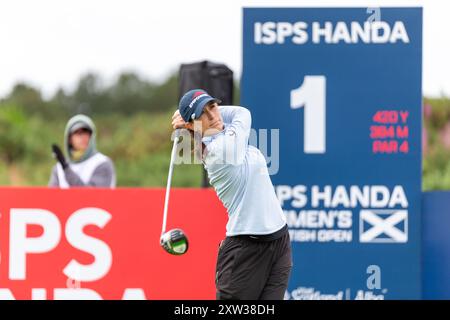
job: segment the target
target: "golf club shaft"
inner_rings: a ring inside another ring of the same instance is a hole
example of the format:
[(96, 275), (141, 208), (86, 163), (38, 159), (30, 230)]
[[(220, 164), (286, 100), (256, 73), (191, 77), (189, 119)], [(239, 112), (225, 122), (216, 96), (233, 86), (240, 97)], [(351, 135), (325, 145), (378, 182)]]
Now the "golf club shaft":
[(176, 156), (177, 146), (179, 138), (180, 133), (180, 129), (177, 129), (175, 132), (173, 147), (172, 147), (170, 163), (168, 176), (166, 189), (164, 207), (163, 219), (162, 230), (161, 235), (162, 233), (163, 235), (166, 230), (167, 215), (168, 209), (169, 199), (171, 184), (173, 170), (174, 162)]

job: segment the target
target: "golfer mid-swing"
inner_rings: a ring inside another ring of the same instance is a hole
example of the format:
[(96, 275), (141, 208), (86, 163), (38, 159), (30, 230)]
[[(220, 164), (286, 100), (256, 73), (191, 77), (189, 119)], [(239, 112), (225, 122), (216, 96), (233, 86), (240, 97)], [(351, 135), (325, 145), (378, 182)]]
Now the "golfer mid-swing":
[(251, 126), (251, 114), (247, 109), (237, 106), (217, 106), (220, 101), (208, 95), (204, 90), (196, 89), (188, 92), (181, 98), (178, 109), (172, 117), (172, 125), (174, 129), (180, 128), (201, 131), (203, 143), (205, 147), (202, 160), (211, 184), (228, 212), (229, 218), (226, 228), (226, 237), (220, 244), (216, 268), (216, 277), (217, 299), (283, 299), (292, 266), (291, 247), (286, 221), (269, 176), (265, 158), (257, 148), (248, 144)]

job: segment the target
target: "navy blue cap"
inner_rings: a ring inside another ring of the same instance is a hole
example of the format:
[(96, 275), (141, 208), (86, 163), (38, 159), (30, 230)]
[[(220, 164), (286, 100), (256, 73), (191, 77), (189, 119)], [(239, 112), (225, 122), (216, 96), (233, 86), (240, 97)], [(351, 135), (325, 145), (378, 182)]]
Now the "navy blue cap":
[(190, 122), (191, 120), (198, 119), (201, 115), (205, 106), (210, 102), (220, 103), (221, 101), (212, 97), (205, 91), (201, 89), (195, 89), (187, 92), (183, 96), (180, 100), (178, 108), (181, 116), (185, 122)]

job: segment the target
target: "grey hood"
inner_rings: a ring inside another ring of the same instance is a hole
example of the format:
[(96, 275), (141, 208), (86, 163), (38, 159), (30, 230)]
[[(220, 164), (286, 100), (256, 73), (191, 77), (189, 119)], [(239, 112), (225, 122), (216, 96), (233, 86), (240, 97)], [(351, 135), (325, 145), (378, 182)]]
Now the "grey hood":
[[(65, 129), (64, 140), (65, 146), (65, 150), (67, 154), (69, 159), (68, 159), (70, 163), (77, 163), (82, 162), (88, 159), (97, 153), (96, 144), (96, 129), (95, 125), (92, 120), (92, 119), (85, 115), (79, 114), (72, 117), (68, 122)], [(74, 131), (79, 128), (88, 128), (92, 132), (88, 148), (80, 159), (76, 160), (72, 158), (72, 149), (69, 142), (70, 133)]]

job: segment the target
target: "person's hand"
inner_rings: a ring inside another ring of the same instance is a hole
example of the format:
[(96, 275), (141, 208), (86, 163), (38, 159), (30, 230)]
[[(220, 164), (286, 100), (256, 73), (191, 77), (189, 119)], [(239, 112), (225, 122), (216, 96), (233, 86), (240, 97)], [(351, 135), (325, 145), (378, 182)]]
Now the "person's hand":
[(185, 128), (186, 123), (181, 116), (179, 112), (179, 110), (176, 110), (173, 115), (172, 118), (172, 125), (173, 129), (178, 129)]
[(60, 163), (64, 170), (65, 169), (69, 166), (68, 165), (62, 151), (61, 150), (58, 145), (54, 144), (52, 144), (52, 151), (53, 155), (58, 162)]

